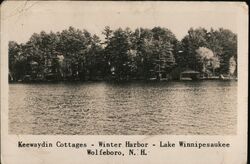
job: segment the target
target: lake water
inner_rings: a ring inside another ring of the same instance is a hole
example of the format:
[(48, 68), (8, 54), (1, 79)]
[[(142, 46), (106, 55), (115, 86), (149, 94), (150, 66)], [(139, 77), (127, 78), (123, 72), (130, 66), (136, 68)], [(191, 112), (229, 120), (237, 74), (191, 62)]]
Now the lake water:
[(237, 82), (215, 81), (192, 81), (188, 82), (173, 82), (151, 83), (134, 82), (121, 84), (114, 84), (102, 82), (74, 83), (40, 84), (9, 84), (9, 134), (44, 134), (51, 135), (55, 134), (76, 135), (159, 135), (163, 134), (180, 135), (192, 135), (221, 135), (236, 134), (237, 128)]

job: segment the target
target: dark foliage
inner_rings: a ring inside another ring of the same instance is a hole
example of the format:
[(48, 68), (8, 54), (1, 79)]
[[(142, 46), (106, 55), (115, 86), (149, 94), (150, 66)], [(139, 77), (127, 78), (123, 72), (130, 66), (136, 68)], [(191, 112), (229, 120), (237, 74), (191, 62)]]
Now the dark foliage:
[[(69, 29), (55, 33), (53, 32), (47, 33), (43, 31), (39, 34), (34, 33), (26, 44), (19, 44), (13, 41), (9, 41), (9, 76), (11, 81), (50, 81), (73, 80), (114, 80), (118, 81), (160, 79), (164, 78), (168, 79), (175, 78), (177, 74), (186, 69), (190, 69), (201, 72), (204, 67), (204, 63), (197, 57), (197, 50), (201, 47), (205, 47), (213, 52), (214, 57), (219, 58), (219, 67), (213, 68), (213, 74), (229, 74), (230, 67), (233, 59), (237, 63), (237, 36), (229, 30), (223, 29), (208, 31), (202, 28), (194, 29), (191, 28), (186, 36), (179, 42), (175, 36), (169, 29), (158, 27), (151, 29), (139, 28), (134, 31), (128, 28), (122, 29), (111, 30), (110, 27), (105, 27), (103, 33), (105, 40), (102, 42), (98, 36), (90, 34), (87, 30), (80, 30), (69, 26)], [(207, 70), (209, 71), (209, 65)]]

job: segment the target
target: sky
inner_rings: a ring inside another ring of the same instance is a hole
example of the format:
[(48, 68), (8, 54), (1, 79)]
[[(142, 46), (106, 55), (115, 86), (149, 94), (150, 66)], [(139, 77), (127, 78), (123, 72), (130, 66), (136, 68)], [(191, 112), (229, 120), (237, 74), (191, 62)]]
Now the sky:
[(96, 34), (102, 38), (102, 32), (105, 26), (110, 26), (112, 29), (129, 27), (133, 30), (138, 27), (151, 28), (158, 26), (165, 27), (171, 30), (180, 41), (186, 35), (191, 26), (194, 28), (203, 27), (209, 30), (211, 28), (217, 29), (222, 27), (237, 33), (237, 11), (232, 3), (213, 3), (205, 2), (201, 3), (193, 2), (194, 3), (186, 2), (179, 3), (175, 2), (111, 2), (63, 1), (19, 1), (21, 2), (13, 1), (5, 2), (2, 4), (1, 13), (1, 27), (8, 39), (22, 43), (26, 42), (34, 32), (39, 33), (43, 30), (47, 32), (53, 31), (54, 32), (61, 31), (68, 28), (70, 26), (81, 29), (85, 29), (94, 34)]

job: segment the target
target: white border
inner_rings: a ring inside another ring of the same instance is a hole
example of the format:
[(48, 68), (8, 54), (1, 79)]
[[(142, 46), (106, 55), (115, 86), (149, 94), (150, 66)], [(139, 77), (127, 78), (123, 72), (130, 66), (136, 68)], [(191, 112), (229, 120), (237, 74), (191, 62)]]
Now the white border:
[[(8, 34), (5, 32), (7, 27), (5, 26), (3, 21), (1, 19), (1, 150), (2, 164), (19, 164), (23, 163), (27, 164), (32, 163), (44, 163), (48, 164), (57, 162), (62, 164), (71, 163), (79, 164), (86, 163), (144, 163), (163, 163), (182, 164), (186, 163), (203, 164), (216, 164), (222, 163), (231, 164), (246, 163), (247, 154), (247, 120), (248, 76), (248, 6), (244, 3), (229, 3), (223, 2), (219, 3), (211, 2), (206, 2), (207, 7), (215, 7), (218, 5), (227, 5), (238, 11), (238, 84), (238, 122), (237, 135), (231, 136), (205, 136), (201, 135), (197, 136), (191, 135), (166, 135), (144, 136), (89, 136), (78, 136), (62, 135), (58, 136), (48, 135), (8, 135), (8, 55)], [(21, 141), (19, 140), (32, 142), (45, 141), (54, 142), (58, 140), (73, 142), (81, 142), (94, 143), (105, 140), (105, 141), (120, 142), (124, 143), (125, 140), (153, 143), (157, 144), (161, 141), (167, 141), (176, 142), (180, 140), (205, 142), (214, 142), (218, 141), (229, 142), (231, 146), (229, 149), (203, 148), (204, 149), (188, 148), (184, 149), (180, 148), (160, 148), (158, 147), (149, 149), (150, 152), (148, 156), (126, 156), (122, 157), (116, 156), (86, 156), (86, 149), (62, 149), (58, 148), (38, 149), (23, 149), (17, 148), (17, 141)], [(176, 5), (184, 5), (195, 4), (196, 7), (205, 3), (197, 2), (188, 3), (190, 2), (169, 2), (171, 4), (176, 3)], [(6, 9), (6, 1), (2, 3), (1, 10), (1, 15)], [(144, 2), (148, 4), (153, 2)]]

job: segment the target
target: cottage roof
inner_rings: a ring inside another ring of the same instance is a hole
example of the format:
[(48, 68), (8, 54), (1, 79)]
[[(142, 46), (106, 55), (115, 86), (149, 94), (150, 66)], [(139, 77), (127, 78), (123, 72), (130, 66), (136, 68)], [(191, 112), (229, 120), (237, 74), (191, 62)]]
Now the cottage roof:
[(38, 65), (38, 63), (34, 61), (31, 61), (30, 64), (33, 65)]
[(181, 72), (181, 74), (199, 74), (200, 72), (192, 70), (188, 70)]

